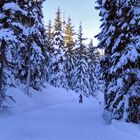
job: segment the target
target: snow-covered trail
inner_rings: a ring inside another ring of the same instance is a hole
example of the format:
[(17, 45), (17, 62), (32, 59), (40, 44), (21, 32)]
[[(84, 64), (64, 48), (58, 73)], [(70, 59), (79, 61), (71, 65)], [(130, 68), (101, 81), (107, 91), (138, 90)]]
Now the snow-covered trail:
[(64, 99), (60, 102), (49, 104), (44, 105), (25, 112), (16, 113), (16, 114), (5, 117), (0, 117), (0, 140), (126, 140), (140, 140), (140, 132), (139, 134), (140, 129), (138, 125), (132, 124), (128, 124), (121, 122), (114, 121), (112, 125), (108, 125), (104, 124), (102, 117), (102, 107), (96, 101), (92, 102), (91, 99), (84, 99), (84, 104), (79, 104), (76, 97), (68, 98)]

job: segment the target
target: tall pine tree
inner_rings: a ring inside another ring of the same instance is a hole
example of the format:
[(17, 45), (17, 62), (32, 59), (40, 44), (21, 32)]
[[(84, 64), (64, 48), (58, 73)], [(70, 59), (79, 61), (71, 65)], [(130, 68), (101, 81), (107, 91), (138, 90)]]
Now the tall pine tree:
[(47, 39), (48, 45), (48, 49), (49, 57), (50, 55), (53, 51), (52, 47), (51, 47), (53, 35), (52, 30), (52, 26), (51, 21), (50, 19), (47, 27)]
[(79, 29), (77, 42), (77, 46), (75, 52), (76, 53), (75, 56), (76, 57), (74, 75), (75, 81), (74, 79), (75, 91), (81, 93), (82, 93), (87, 96), (88, 96), (89, 90), (89, 77), (88, 70), (87, 55), (87, 51), (86, 47), (83, 42), (85, 39), (84, 40), (82, 30), (82, 26), (80, 23)]
[(53, 51), (50, 57), (49, 62), (49, 71), (48, 69), (49, 75), (49, 80), (50, 84), (52, 84), (54, 86), (59, 87), (63, 87), (65, 86), (65, 82), (63, 81), (65, 81), (64, 70), (64, 44), (62, 30), (61, 13), (59, 7), (57, 10), (55, 22), (55, 29), (53, 34), (53, 38), (52, 42), (51, 47), (53, 47)]
[(104, 71), (105, 87), (105, 109), (112, 113), (113, 118), (118, 119), (124, 119), (128, 121), (138, 122), (140, 119), (139, 115), (140, 111), (139, 106), (140, 108), (140, 78), (138, 73), (140, 72), (139, 68), (140, 68), (139, 62), (140, 60), (140, 45), (139, 47), (140, 41), (140, 31), (139, 33), (140, 25), (140, 4), (139, 0), (107, 0), (101, 1), (103, 0), (98, 0), (98, 5), (99, 3), (98, 9), (100, 9), (100, 15), (102, 18), (102, 24), (101, 26), (102, 30), (98, 37), (100, 41), (99, 47), (103, 47), (105, 50), (105, 56), (103, 60), (102, 58), (101, 64)]
[(39, 90), (46, 78), (46, 69), (44, 64), (45, 64), (46, 55), (44, 52), (46, 43), (45, 40), (45, 29), (41, 19), (43, 18), (41, 10), (41, 7), (42, 1), (19, 1), (19, 4), (26, 13), (27, 13), (25, 17), (24, 15), (21, 22), (25, 29), (23, 30), (22, 31), (21, 35), (22, 39), (22, 43), (18, 45), (17, 50), (17, 55), (15, 55), (15, 61), (16, 59), (18, 73), (16, 75), (16, 79), (20, 81), (20, 83), (25, 84), (26, 84), (26, 93), (29, 94), (29, 87), (31, 87), (37, 90)]
[(65, 50), (65, 71), (66, 77), (67, 89), (73, 89), (74, 83), (73, 78), (74, 80), (74, 48), (75, 44), (74, 35), (75, 35), (74, 31), (73, 27), (74, 28), (72, 25), (71, 20), (72, 19), (68, 18), (68, 21), (65, 28), (64, 40)]
[(97, 97), (98, 92), (100, 88), (98, 87), (100, 87), (99, 76), (101, 73), (100, 74), (97, 70), (99, 62), (99, 58), (100, 54), (98, 50), (97, 51), (97, 47), (93, 46), (93, 40), (91, 39), (87, 49), (87, 51), (88, 61), (87, 59), (88, 66), (89, 82), (89, 95), (91, 95), (95, 97)]
[(22, 43), (21, 41), (22, 39), (20, 35), (21, 35), (22, 30), (24, 30), (24, 28), (21, 23), (21, 20), (22, 16), (26, 16), (27, 15), (26, 11), (25, 11), (19, 6), (17, 2), (13, 2), (12, 0), (5, 1), (3, 0), (0, 3), (0, 107), (2, 107), (3, 101), (7, 99), (5, 94), (6, 90), (9, 86), (13, 85), (14, 77), (14, 71), (16, 68), (16, 63), (14, 60), (14, 56), (16, 52), (17, 46)]

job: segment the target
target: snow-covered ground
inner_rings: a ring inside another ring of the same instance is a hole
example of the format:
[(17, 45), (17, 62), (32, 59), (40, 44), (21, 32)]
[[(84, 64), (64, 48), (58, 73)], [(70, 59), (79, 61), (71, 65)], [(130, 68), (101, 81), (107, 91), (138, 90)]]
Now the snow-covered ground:
[(54, 88), (49, 86), (40, 93), (36, 92), (32, 90), (34, 93), (32, 97), (25, 96), (22, 92), (23, 89), (9, 89), (8, 94), (13, 95), (17, 102), (16, 104), (13, 103), (8, 113), (1, 114), (0, 119), (0, 140), (140, 140), (140, 126), (135, 124), (130, 123), (126, 123), (118, 121), (113, 121), (111, 125), (105, 124), (102, 118), (102, 104), (99, 104), (97, 100), (90, 98), (84, 98), (84, 103), (79, 105), (78, 100), (78, 95), (71, 91), (68, 92), (62, 89)]

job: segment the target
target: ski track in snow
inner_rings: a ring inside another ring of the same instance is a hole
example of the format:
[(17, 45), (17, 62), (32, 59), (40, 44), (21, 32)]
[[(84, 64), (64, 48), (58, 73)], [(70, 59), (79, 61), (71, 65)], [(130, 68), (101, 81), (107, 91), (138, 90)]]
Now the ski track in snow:
[(84, 99), (84, 104), (79, 104), (76, 96), (70, 97), (65, 99), (66, 94), (61, 100), (59, 98), (57, 102), (50, 102), (42, 104), (40, 106), (29, 109), (25, 111), (12, 114), (6, 117), (0, 117), (0, 140), (125, 140), (123, 139), (130, 140), (139, 140), (140, 136), (140, 127), (134, 124), (129, 123), (129, 124), (117, 121), (115, 121), (110, 125), (105, 124), (102, 118), (102, 106), (98, 104), (94, 99), (93, 102), (89, 99)]

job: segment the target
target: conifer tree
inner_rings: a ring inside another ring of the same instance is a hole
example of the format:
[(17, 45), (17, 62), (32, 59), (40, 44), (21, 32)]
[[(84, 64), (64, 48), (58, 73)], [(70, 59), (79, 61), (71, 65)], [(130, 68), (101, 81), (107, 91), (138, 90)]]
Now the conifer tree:
[(54, 85), (52, 86), (56, 86), (58, 87), (62, 86), (64, 87), (65, 85), (65, 81), (64, 83), (65, 78), (64, 74), (63, 70), (64, 72), (64, 44), (62, 32), (62, 29), (61, 14), (59, 7), (57, 10), (55, 22), (55, 29), (53, 34), (53, 38), (52, 42), (51, 47), (53, 47), (53, 52), (50, 57), (49, 62), (49, 80), (50, 84)]
[(66, 77), (67, 89), (70, 88), (68, 89), (73, 89), (74, 83), (73, 81), (74, 77), (74, 48), (75, 44), (74, 35), (74, 30), (72, 25), (71, 20), (72, 19), (68, 18), (68, 23), (66, 24), (64, 37), (65, 51), (65, 71)]
[(65, 32), (66, 23), (65, 18), (65, 12), (63, 12), (62, 25), (62, 29), (63, 35)]
[(73, 30), (74, 26), (73, 28), (71, 21), (71, 18), (68, 18), (68, 21), (65, 28), (64, 40), (65, 46), (66, 48), (70, 46), (74, 46), (75, 45), (74, 36), (75, 32), (74, 34), (74, 28)]
[(48, 60), (50, 58), (52, 53), (53, 53), (54, 49), (52, 46), (53, 34), (53, 30), (51, 20), (49, 20), (47, 27), (47, 28), (46, 32), (47, 36), (46, 40), (48, 45), (47, 46), (47, 50), (46, 51), (48, 56)]
[(112, 112), (113, 118), (118, 119), (122, 119), (129, 121), (137, 122), (140, 120), (139, 116), (140, 110), (139, 111), (140, 101), (140, 91), (139, 84), (140, 86), (139, 68), (140, 54), (139, 56), (140, 48), (139, 46), (140, 42), (139, 22), (140, 18), (140, 5), (139, 0), (112, 0), (99, 0), (98, 3), (99, 4), (98, 9), (100, 9), (100, 15), (102, 18), (102, 30), (98, 37), (100, 41), (99, 47), (104, 47), (105, 51), (105, 56), (101, 63), (103, 70), (104, 68), (105, 89), (104, 94), (105, 92), (105, 110)]
[(89, 90), (89, 77), (88, 70), (87, 55), (87, 50), (83, 42), (85, 39), (84, 40), (82, 30), (82, 26), (80, 23), (78, 36), (77, 43), (77, 47), (75, 51), (76, 54), (75, 55), (76, 59), (75, 64), (75, 69), (74, 76), (75, 78), (74, 83), (76, 92), (80, 92), (87, 96), (88, 96)]
[(26, 92), (29, 96), (29, 87), (33, 87), (34, 89), (39, 90), (41, 86), (42, 86), (46, 76), (46, 69), (44, 64), (45, 62), (46, 56), (47, 55), (43, 53), (45, 49), (46, 42), (45, 41), (45, 29), (41, 19), (42, 19), (41, 11), (41, 7), (42, 1), (19, 1), (19, 4), (26, 13), (27, 13), (26, 16), (22, 17), (23, 20), (22, 23), (25, 28), (21, 34), (22, 38), (22, 43), (18, 45), (17, 54), (15, 57), (17, 64), (17, 68), (18, 72), (16, 76), (17, 80), (19, 79), (20, 83), (25, 84), (26, 84)]
[(21, 18), (22, 16), (26, 16), (27, 13), (18, 5), (18, 3), (11, 0), (7, 1), (1, 1), (0, 4), (0, 107), (2, 107), (3, 101), (7, 99), (7, 96), (5, 95), (6, 89), (7, 88), (12, 85), (14, 84), (14, 73), (16, 62), (14, 61), (14, 57), (17, 45), (18, 46), (21, 42), (22, 44), (21, 40), (22, 40), (20, 35), (21, 35), (22, 30), (24, 30), (24, 28), (21, 23)]
[(45, 84), (43, 83), (46, 82), (46, 77), (48, 77), (47, 69), (48, 61), (48, 55), (46, 51), (47, 51), (48, 45), (46, 39), (47, 35), (46, 37), (46, 32), (45, 27), (43, 21), (43, 10), (42, 12), (43, 2), (44, 4), (45, 0), (39, 0), (39, 1), (37, 0), (34, 5), (35, 5), (35, 8), (34, 13), (35, 13), (37, 18), (36, 19), (35, 28), (37, 28), (36, 33), (35, 31), (34, 39), (37, 44), (39, 48), (38, 54), (40, 58), (38, 59), (40, 59), (40, 63), (38, 63), (38, 66), (37, 71), (40, 71), (41, 72), (40, 75), (36, 75), (35, 80), (36, 78), (35, 82), (36, 81), (35, 85), (38, 85), (38, 89)]
[(87, 60), (88, 64), (88, 68), (89, 80), (89, 95), (91, 95), (95, 97), (97, 96), (100, 84), (99, 83), (99, 78), (98, 80), (99, 75), (97, 71), (97, 69), (99, 62), (99, 57), (100, 55), (98, 49), (97, 51), (97, 47), (93, 46), (93, 40), (91, 39), (89, 44), (88, 47), (87, 55), (88, 57), (88, 62)]
[(50, 19), (47, 27), (47, 40), (50, 47), (51, 47), (52, 37), (53, 36), (52, 31), (52, 26), (51, 21)]

